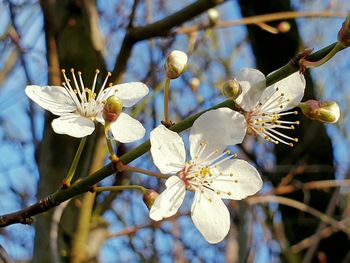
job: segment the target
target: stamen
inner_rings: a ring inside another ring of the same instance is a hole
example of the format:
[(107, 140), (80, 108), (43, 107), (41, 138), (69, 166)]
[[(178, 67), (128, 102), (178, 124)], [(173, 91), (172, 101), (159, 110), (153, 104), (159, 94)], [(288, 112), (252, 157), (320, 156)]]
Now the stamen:
[(100, 72), (97, 68), (96, 70), (93, 82), (92, 89), (92, 93), (96, 92), (95, 91), (96, 84), (98, 75)]
[(80, 86), (78, 84), (74, 71), (73, 67), (70, 71), (71, 71), (71, 74), (73, 78), (73, 80), (75, 84), (76, 90), (78, 91), (79, 97), (82, 101), (86, 101), (86, 99), (84, 100), (85, 95), (84, 97), (83, 95), (84, 91), (84, 87), (83, 86), (81, 90), (80, 91)]
[[(287, 145), (291, 146), (291, 143), (289, 143), (285, 141), (281, 138), (280, 138), (273, 134), (267, 131), (265, 131), (265, 134), (269, 136), (271, 138), (275, 140), (275, 144), (278, 144), (276, 143), (277, 141)], [(293, 139), (291, 138), (291, 140), (295, 140)], [(275, 130), (270, 130), (273, 131)]]
[(194, 159), (198, 159), (201, 155), (206, 147), (207, 143), (208, 142), (201, 142), (197, 152), (195, 155)]
[(85, 88), (82, 77), (82, 73), (79, 71), (78, 70), (78, 74), (80, 82), (82, 89), (82, 91), (83, 97), (85, 101), (90, 101), (88, 100), (87, 100), (85, 92), (85, 90), (84, 86)]
[(106, 77), (97, 96), (96, 100), (98, 101), (99, 100), (102, 93), (105, 88), (107, 82), (109, 77), (112, 75), (110, 74), (112, 73), (108, 72)]

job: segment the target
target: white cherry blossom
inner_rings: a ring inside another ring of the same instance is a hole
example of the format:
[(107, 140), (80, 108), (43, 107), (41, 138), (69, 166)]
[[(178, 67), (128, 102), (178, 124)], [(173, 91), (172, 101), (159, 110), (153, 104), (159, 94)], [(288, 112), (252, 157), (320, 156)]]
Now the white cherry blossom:
[(295, 129), (294, 125), (298, 125), (300, 121), (284, 121), (280, 119), (286, 115), (297, 115), (298, 111), (288, 111), (297, 106), (300, 102), (304, 95), (305, 85), (305, 79), (303, 75), (298, 72), (296, 72), (285, 78), (266, 88), (266, 80), (264, 74), (255, 69), (244, 68), (240, 71), (236, 79), (239, 83), (242, 89), (242, 94), (234, 101), (246, 112), (245, 114), (247, 129), (247, 133), (259, 136), (276, 144), (282, 143), (293, 147), (293, 142), (297, 142), (299, 138), (293, 138), (281, 132), (281, 129)]
[[(53, 130), (57, 133), (79, 138), (92, 134), (95, 129), (95, 121), (105, 124), (102, 116), (105, 100), (115, 94), (122, 103), (124, 107), (130, 107), (134, 105), (147, 94), (149, 90), (147, 86), (140, 82), (134, 82), (111, 86), (106, 89), (108, 78), (110, 74), (109, 72), (97, 94), (96, 85), (99, 72), (97, 69), (93, 83), (92, 88), (85, 88), (80, 71), (77, 78), (73, 69), (71, 71), (74, 85), (67, 77), (64, 70), (62, 70), (64, 79), (63, 86), (40, 86), (32, 85), (26, 87), (25, 92), (27, 96), (43, 108), (60, 117), (53, 120), (52, 124)], [(135, 141), (140, 139), (145, 135), (145, 130), (141, 123), (122, 111), (117, 120), (110, 125), (110, 130), (114, 139), (124, 143)]]
[[(171, 131), (162, 125), (159, 126), (152, 131), (150, 136), (152, 157), (155, 164), (163, 174), (173, 174), (165, 183), (166, 189), (158, 196), (150, 210), (150, 217), (154, 220), (158, 221), (175, 214), (184, 200), (186, 189), (195, 192), (191, 210), (191, 217), (196, 227), (209, 243), (217, 243), (223, 240), (229, 231), (230, 221), (229, 212), (222, 199), (228, 199), (239, 200), (256, 193), (262, 186), (262, 181), (258, 172), (255, 168), (245, 161), (232, 158), (230, 152), (225, 150), (229, 145), (242, 142), (245, 135), (244, 116), (228, 108), (215, 109), (205, 113), (195, 121), (190, 131), (190, 150), (191, 160), (186, 162), (186, 153), (183, 140), (177, 133)], [(232, 122), (238, 123), (232, 130)]]

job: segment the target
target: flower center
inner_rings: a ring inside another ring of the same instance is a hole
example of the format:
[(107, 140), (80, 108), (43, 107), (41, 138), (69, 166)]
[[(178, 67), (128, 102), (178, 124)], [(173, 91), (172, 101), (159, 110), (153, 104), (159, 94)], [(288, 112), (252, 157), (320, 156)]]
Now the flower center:
[(71, 84), (71, 80), (67, 78), (64, 68), (62, 72), (65, 82), (61, 83), (77, 106), (77, 111), (83, 116), (93, 119), (97, 114), (99, 112), (103, 109), (103, 103), (101, 100), (101, 95), (106, 86), (108, 79), (111, 75), (109, 71), (97, 95), (95, 91), (98, 74), (101, 72), (97, 69), (96, 71), (93, 83), (92, 88), (85, 88), (85, 86), (82, 77), (82, 73), (78, 70), (78, 78), (77, 78), (73, 69), (70, 70), (74, 84), (74, 88)]
[(299, 125), (299, 121), (284, 121), (280, 120), (282, 116), (289, 115), (296, 115), (299, 113), (297, 111), (293, 111), (281, 112), (284, 107), (285, 107), (285, 103), (290, 102), (290, 99), (285, 97), (285, 93), (279, 92), (279, 88), (276, 88), (274, 93), (270, 96), (267, 96), (261, 99), (253, 110), (245, 115), (246, 120), (248, 124), (247, 133), (253, 135), (257, 135), (268, 141), (272, 142), (276, 144), (281, 143), (291, 146), (291, 147), (295, 145), (291, 142), (298, 142), (298, 138), (293, 138), (282, 133), (275, 129), (284, 129), (291, 130), (295, 129), (295, 125)]
[[(214, 192), (220, 195), (222, 194), (231, 195), (231, 192), (224, 192), (217, 189), (213, 186), (213, 182), (215, 181), (228, 180), (223, 178), (224, 174), (220, 170), (219, 165), (227, 161), (233, 157), (238, 156), (235, 154), (232, 155), (230, 151), (226, 151), (220, 154), (219, 150), (215, 150), (207, 155), (203, 157), (203, 153), (207, 145), (207, 142), (202, 142), (193, 160), (187, 162), (185, 166), (178, 174), (188, 190), (193, 191), (198, 189), (202, 193), (204, 193), (204, 190), (209, 190)], [(228, 176), (233, 176), (233, 173)]]

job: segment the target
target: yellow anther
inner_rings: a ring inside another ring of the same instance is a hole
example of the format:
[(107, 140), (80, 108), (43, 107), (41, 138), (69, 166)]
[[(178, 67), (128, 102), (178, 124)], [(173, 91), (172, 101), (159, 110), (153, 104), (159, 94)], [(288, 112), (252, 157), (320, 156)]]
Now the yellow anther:
[(65, 69), (61, 69), (61, 71), (64, 75), (65, 73)]
[(236, 153), (231, 156), (236, 157), (239, 155)]
[(231, 154), (231, 152), (232, 151), (228, 150), (227, 149), (226, 154), (230, 155), (228, 154)]
[(301, 123), (298, 121), (296, 121), (295, 124), (299, 125)]
[(111, 76), (112, 74), (113, 73), (109, 72), (108, 71), (107, 76)]
[(227, 192), (227, 196), (228, 194), (229, 196), (233, 194), (231, 192)]
[(233, 175), (233, 173), (230, 173), (231, 178)]
[(294, 111), (294, 114), (297, 115), (298, 113), (298, 111)]
[(108, 85), (109, 87), (113, 86), (113, 83), (109, 83)]
[(70, 69), (71, 73), (74, 73), (74, 68), (72, 68)]
[(220, 195), (221, 194), (218, 190), (216, 193), (216, 194)]
[(298, 138), (294, 138), (294, 141), (297, 142), (300, 140)]
[(289, 146), (294, 147), (294, 144), (293, 143), (289, 143)]
[(212, 199), (210, 198), (207, 199), (209, 200), (207, 201), (212, 202)]
[(81, 75), (82, 74), (81, 71), (78, 71), (78, 75)]
[(97, 68), (95, 72), (97, 73), (95, 74), (97, 74), (101, 73), (100, 72), (99, 68), (98, 70)]
[(292, 125), (291, 124), (291, 129), (294, 130), (296, 128)]

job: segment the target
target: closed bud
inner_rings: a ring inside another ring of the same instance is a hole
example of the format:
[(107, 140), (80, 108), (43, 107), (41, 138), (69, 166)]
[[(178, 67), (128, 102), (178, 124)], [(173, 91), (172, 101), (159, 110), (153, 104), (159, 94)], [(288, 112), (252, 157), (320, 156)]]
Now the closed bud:
[(290, 23), (286, 21), (283, 21), (279, 23), (277, 27), (278, 31), (282, 33), (286, 33), (290, 31), (291, 27), (291, 24)]
[(197, 78), (191, 78), (189, 82), (190, 87), (193, 92), (197, 92), (200, 84), (200, 80)]
[(309, 100), (307, 101), (299, 104), (298, 106), (302, 111), (305, 116), (311, 119), (319, 121), (325, 123), (333, 123), (337, 122), (340, 116), (340, 111), (339, 107), (337, 103), (333, 101), (325, 101)]
[(218, 22), (219, 18), (219, 13), (217, 9), (216, 8), (212, 8), (207, 11), (209, 19), (209, 22), (213, 25), (214, 25)]
[(103, 111), (103, 116), (104, 120), (108, 123), (112, 123), (112, 122), (116, 121), (122, 111), (123, 105), (122, 101), (117, 97), (117, 96), (113, 95), (106, 100), (105, 105)]
[(146, 205), (149, 208), (147, 209), (151, 209), (151, 208), (154, 203), (156, 199), (159, 195), (157, 192), (151, 189), (147, 189), (144, 193), (143, 196), (143, 200)]
[(186, 53), (183, 52), (178, 50), (173, 50), (167, 57), (165, 65), (165, 69), (167, 78), (171, 79), (175, 79), (179, 77), (184, 71), (186, 68), (188, 59)]
[(344, 47), (346, 47), (350, 46), (350, 13), (349, 13), (342, 25), (342, 26), (339, 32), (338, 33), (338, 44), (339, 44)]
[(242, 93), (242, 89), (238, 81), (236, 80), (227, 80), (223, 86), (222, 91), (222, 92), (224, 96), (230, 99), (234, 100)]

